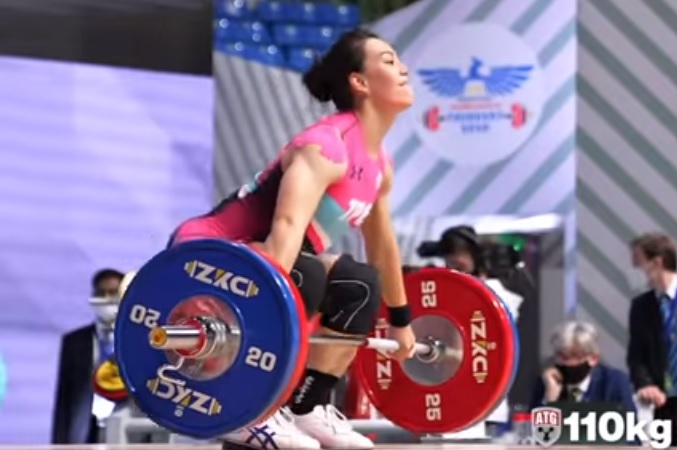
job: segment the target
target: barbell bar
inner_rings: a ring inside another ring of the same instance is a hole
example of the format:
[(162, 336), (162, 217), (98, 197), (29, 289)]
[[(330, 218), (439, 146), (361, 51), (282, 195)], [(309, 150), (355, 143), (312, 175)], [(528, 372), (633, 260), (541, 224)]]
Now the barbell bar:
[[(235, 330), (213, 318), (196, 317), (191, 320), (191, 324), (158, 326), (149, 331), (149, 342), (152, 347), (158, 350), (173, 350), (185, 357), (199, 358), (215, 356), (215, 342), (221, 342), (226, 346), (235, 341), (234, 337), (239, 334), (239, 330)], [(310, 336), (309, 344), (334, 345), (340, 345), (358, 347), (375, 350), (382, 353), (396, 352), (400, 347), (398, 341), (382, 338), (343, 336)], [(463, 354), (458, 350), (447, 347), (442, 341), (429, 337), (424, 342), (415, 342), (414, 353), (421, 362), (431, 363), (439, 361), (443, 356), (460, 360)]]

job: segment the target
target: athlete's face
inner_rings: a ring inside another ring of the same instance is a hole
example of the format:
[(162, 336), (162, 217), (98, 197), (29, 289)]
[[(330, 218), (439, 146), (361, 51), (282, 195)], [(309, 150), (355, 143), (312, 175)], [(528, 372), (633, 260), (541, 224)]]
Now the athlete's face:
[(412, 89), (408, 81), (408, 69), (400, 60), (394, 49), (387, 43), (379, 39), (372, 38), (365, 41), (365, 52), (364, 69), (362, 73), (353, 73), (350, 78), (350, 84), (356, 94), (372, 102), (376, 107), (390, 111), (399, 112), (409, 107), (413, 103), (414, 97)]

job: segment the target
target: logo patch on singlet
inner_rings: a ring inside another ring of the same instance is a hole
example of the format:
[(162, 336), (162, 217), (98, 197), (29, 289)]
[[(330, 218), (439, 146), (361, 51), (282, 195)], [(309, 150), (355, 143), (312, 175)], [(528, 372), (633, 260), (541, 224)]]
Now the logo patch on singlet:
[(358, 227), (362, 225), (364, 221), (368, 216), (373, 205), (370, 203), (363, 202), (355, 199), (351, 199), (349, 203), (349, 207), (342, 217), (343, 220), (345, 220), (352, 225)]
[(349, 178), (354, 180), (361, 181), (363, 176), (364, 168), (361, 166), (357, 166), (353, 164), (351, 164), (349, 172)]

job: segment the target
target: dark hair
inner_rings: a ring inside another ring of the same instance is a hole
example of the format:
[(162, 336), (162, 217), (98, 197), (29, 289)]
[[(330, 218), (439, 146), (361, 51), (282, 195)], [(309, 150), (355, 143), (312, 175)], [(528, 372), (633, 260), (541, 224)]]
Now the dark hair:
[(364, 44), (370, 38), (381, 39), (378, 35), (364, 29), (356, 29), (345, 33), (336, 41), (324, 56), (318, 60), (314, 64), (303, 76), (303, 82), (306, 88), (314, 98), (323, 103), (332, 101), (337, 109), (343, 112), (352, 110), (356, 107), (349, 83), (349, 77), (352, 72), (363, 72), (365, 55)]
[(677, 271), (677, 252), (675, 248), (675, 244), (669, 236), (661, 233), (645, 233), (634, 238), (631, 242), (631, 247), (638, 248), (646, 259), (649, 260), (659, 257), (665, 270), (673, 272)]
[(480, 244), (476, 231), (470, 226), (461, 225), (449, 228), (443, 232), (439, 241), (426, 241), (422, 242), (417, 250), (419, 256), (424, 258), (433, 257), (446, 257), (454, 253), (462, 251), (467, 251), (475, 255), (479, 250)]
[(122, 280), (124, 276), (121, 272), (114, 269), (106, 268), (107, 269), (102, 269), (96, 272), (93, 277), (91, 282), (92, 284), (92, 288), (96, 289), (101, 282), (106, 279), (113, 278), (117, 279), (118, 281)]

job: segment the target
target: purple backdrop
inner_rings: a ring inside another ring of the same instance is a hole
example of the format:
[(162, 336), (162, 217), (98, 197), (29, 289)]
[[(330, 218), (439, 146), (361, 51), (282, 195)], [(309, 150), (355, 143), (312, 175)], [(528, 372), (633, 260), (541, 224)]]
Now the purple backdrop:
[[(174, 226), (183, 218), (203, 211), (211, 204), (212, 182), (212, 82), (210, 78), (11, 58), (0, 58), (0, 305), (0, 443), (41, 443), (49, 441), (60, 334), (93, 320), (87, 302), (91, 273), (105, 265), (129, 271), (163, 247)], [(3, 359), (7, 370), (6, 395), (2, 398)]]

